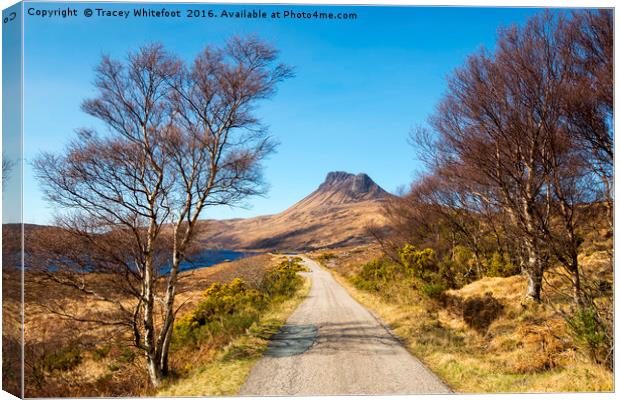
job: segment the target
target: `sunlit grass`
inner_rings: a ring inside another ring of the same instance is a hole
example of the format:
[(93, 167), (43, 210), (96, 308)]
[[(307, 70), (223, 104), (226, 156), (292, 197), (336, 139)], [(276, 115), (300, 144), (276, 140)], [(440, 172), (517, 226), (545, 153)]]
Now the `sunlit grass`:
[(613, 373), (602, 366), (594, 363), (571, 343), (564, 321), (544, 306), (525, 308), (520, 302), (526, 279), (520, 275), (506, 278), (484, 278), (451, 293), (462, 297), (481, 296), (490, 291), (506, 306), (503, 314), (490, 325), (484, 336), (467, 326), (459, 313), (442, 307), (408, 287), (396, 285), (389, 289), (389, 301), (385, 301), (385, 293), (380, 294), (357, 289), (350, 280), (331, 270), (336, 279), (343, 285), (354, 298), (373, 312), (390, 327), (392, 331), (404, 341), (408, 349), (423, 362), (456, 392), (467, 393), (613, 391)]
[(227, 346), (201, 365), (187, 367), (188, 371), (187, 375), (170, 383), (158, 392), (159, 396), (212, 396), (236, 395), (250, 373), (252, 367), (260, 358), (266, 349), (270, 337), (275, 334), (306, 296), (310, 290), (311, 280), (305, 277), (303, 285), (291, 298), (271, 307), (260, 317), (258, 322), (251, 326), (246, 333), (232, 340)]

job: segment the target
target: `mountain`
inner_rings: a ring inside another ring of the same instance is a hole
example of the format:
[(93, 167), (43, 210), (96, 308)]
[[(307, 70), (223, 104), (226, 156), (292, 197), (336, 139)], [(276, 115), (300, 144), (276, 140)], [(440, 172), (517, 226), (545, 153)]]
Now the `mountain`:
[(390, 195), (379, 186), (367, 175), (363, 173), (355, 175), (344, 172), (330, 172), (323, 183), (312, 193), (286, 211), (306, 209), (336, 205), (354, 204), (366, 201), (380, 201), (386, 198)]
[(330, 172), (316, 190), (286, 210), (278, 214), (245, 219), (201, 221), (199, 238), (207, 248), (219, 248), (257, 250), (275, 249), (282, 250), (305, 250), (365, 243), (371, 240), (366, 231), (367, 226), (371, 224), (378, 226), (385, 226), (385, 220), (381, 212), (383, 204), (391, 195), (374, 182), (368, 175), (361, 173), (356, 175), (345, 172)]

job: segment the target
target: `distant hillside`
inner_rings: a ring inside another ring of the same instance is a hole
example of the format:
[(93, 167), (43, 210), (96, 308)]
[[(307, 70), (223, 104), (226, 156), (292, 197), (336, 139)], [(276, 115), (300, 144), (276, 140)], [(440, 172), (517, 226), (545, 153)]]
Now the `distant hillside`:
[(202, 222), (202, 229), (199, 238), (203, 242), (205, 247), (217, 247), (235, 249), (262, 249), (303, 250), (366, 243), (372, 239), (366, 234), (366, 227), (371, 223), (378, 226), (383, 226), (385, 221), (381, 213), (382, 203), (391, 196), (371, 179), (368, 175), (362, 173), (356, 175), (344, 172), (330, 172), (323, 183), (312, 193), (288, 209), (278, 214), (245, 219), (238, 219), (218, 221), (212, 220)]

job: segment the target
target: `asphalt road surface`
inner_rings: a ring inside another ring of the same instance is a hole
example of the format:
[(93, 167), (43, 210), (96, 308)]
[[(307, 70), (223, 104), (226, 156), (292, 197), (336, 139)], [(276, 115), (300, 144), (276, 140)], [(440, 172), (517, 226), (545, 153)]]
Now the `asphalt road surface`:
[(273, 337), (263, 358), (255, 365), (240, 392), (241, 395), (337, 395), (447, 393), (451, 390), (405, 349), (399, 341), (393, 337), (371, 313), (353, 299), (337, 281), (314, 261), (304, 258), (304, 264), (311, 269), (312, 286), (309, 295), (291, 316), (284, 327)]

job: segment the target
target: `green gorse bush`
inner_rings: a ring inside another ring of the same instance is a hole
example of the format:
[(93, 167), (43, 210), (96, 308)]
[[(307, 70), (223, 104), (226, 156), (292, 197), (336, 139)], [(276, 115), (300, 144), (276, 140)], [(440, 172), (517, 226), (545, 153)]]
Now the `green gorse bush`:
[(290, 297), (301, 287), (303, 280), (297, 273), (306, 269), (300, 264), (301, 259), (295, 258), (283, 262), (268, 271), (257, 288), (250, 287), (243, 279), (236, 278), (228, 283), (213, 283), (202, 295), (202, 299), (194, 310), (177, 321), (174, 328), (173, 346), (177, 347), (189, 345), (198, 345), (205, 342), (219, 343), (226, 342), (232, 338), (244, 332), (259, 320), (262, 312), (267, 309), (270, 304), (281, 302)]

